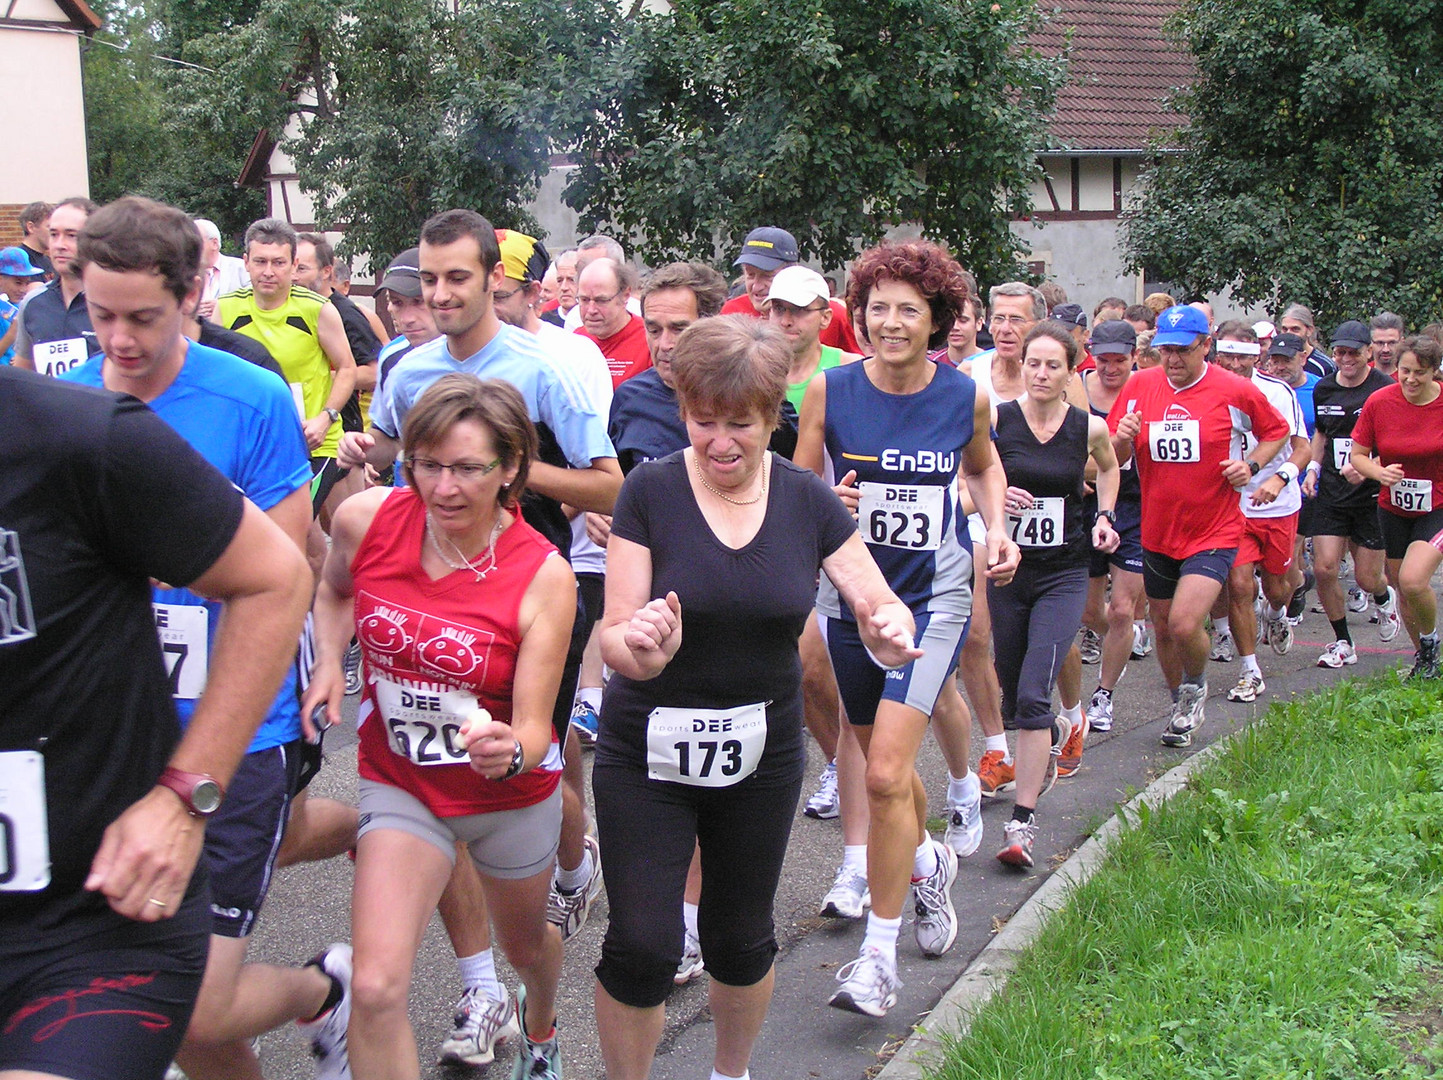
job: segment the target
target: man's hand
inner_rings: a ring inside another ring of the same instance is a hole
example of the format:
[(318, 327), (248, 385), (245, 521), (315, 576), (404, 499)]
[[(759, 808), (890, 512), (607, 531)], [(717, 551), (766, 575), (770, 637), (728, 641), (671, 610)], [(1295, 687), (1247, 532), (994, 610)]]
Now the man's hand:
[(375, 437), (361, 432), (344, 432), (339, 442), (336, 461), (339, 467), (349, 469), (359, 467), (366, 463), (368, 453), (375, 445)]
[(323, 443), (333, 423), (328, 414), (323, 413), (304, 421), (302, 428), (308, 449), (315, 450)]
[(585, 512), (585, 526), (588, 537), (597, 547), (606, 548), (611, 534), (611, 516)]
[(104, 895), (115, 912), (136, 921), (154, 922), (174, 915), (184, 896), (202, 848), (204, 829), (202, 822), (191, 814), (175, 793), (159, 785), (127, 809), (105, 831), (84, 888)]
[(1235, 489), (1243, 489), (1253, 476), (1247, 461), (1243, 459), (1226, 459), (1219, 464), (1224, 479)]
[(1255, 506), (1262, 506), (1274, 502), (1286, 486), (1286, 482), (1282, 476), (1275, 474), (1261, 484), (1250, 497), (1251, 504)]

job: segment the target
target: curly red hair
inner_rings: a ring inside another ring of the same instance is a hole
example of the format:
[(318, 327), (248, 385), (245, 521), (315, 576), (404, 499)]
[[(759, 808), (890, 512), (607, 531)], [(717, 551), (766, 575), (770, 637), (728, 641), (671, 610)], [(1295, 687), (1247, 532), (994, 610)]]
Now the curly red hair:
[[(862, 253), (853, 263), (846, 296), (847, 306), (851, 312), (864, 311), (872, 290), (882, 278), (910, 284), (928, 301), (934, 329), (929, 338), (929, 348), (936, 349), (944, 346), (953, 323), (961, 314), (971, 295), (968, 273), (943, 246), (925, 239), (881, 244)], [(861, 326), (865, 333), (865, 317)]]

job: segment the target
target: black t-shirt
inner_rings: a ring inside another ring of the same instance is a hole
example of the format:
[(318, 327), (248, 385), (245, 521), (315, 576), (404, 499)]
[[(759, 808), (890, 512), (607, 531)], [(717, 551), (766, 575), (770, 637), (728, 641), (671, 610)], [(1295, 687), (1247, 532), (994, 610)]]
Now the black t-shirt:
[(1054, 568), (1084, 564), (1090, 549), (1089, 522), (1084, 522), (1084, 471), (1088, 456), (1089, 412), (1076, 406), (1069, 406), (1061, 427), (1045, 444), (1039, 443), (1016, 400), (998, 405), (995, 446), (1009, 485), (1024, 489), (1036, 499), (1062, 500), (1058, 513), (1049, 515), (1047, 506), (1039, 506), (1027, 515), (1007, 515), (1008, 533), (1019, 545), (1026, 564)]
[[(328, 298), (339, 314), (357, 367), (370, 365), (375, 363), (383, 343), (378, 338), (364, 314), (350, 298), (336, 290)], [(344, 431), (359, 431), (364, 430), (360, 406), (359, 391), (354, 391), (340, 411)]]
[(208, 320), (201, 319), (198, 340), (199, 344), (233, 354), (255, 365), (272, 372), (285, 381), (285, 376), (278, 363), (263, 344), (254, 338), (235, 332)]
[(1342, 387), (1334, 373), (1325, 377), (1314, 386), (1315, 430), (1327, 438), (1319, 481), (1319, 497), (1331, 506), (1347, 509), (1367, 509), (1378, 500), (1379, 484), (1375, 481), (1365, 480), (1356, 485), (1349, 483), (1336, 466), (1335, 455), (1343, 450), (1334, 441), (1338, 439), (1350, 439), (1359, 415), (1367, 398), (1378, 391), (1395, 385), (1392, 379), (1375, 369), (1369, 369), (1368, 377), (1356, 387)]
[(691, 490), (683, 452), (637, 466), (625, 480), (613, 514), (612, 534), (650, 549), (653, 599), (675, 590), (681, 603), (682, 645), (658, 677), (638, 682), (614, 674), (605, 693), (598, 759), (645, 765), (647, 717), (656, 706), (716, 709), (766, 701), (767, 738), (757, 777), (781, 780), (798, 775), (803, 765), (801, 677), (797, 640), (812, 610), (820, 564), (857, 533), (857, 525), (833, 491), (816, 475), (773, 454), (766, 516), (752, 542), (738, 550), (729, 549), (711, 532)]
[(35, 250), (22, 242), (19, 246), (25, 251), (32, 266), (44, 272), (46, 282), (50, 280), (55, 276), (54, 266), (48, 255)]
[(213, 564), (235, 536), (244, 506), (241, 494), (147, 406), (137, 400), (7, 367), (0, 369), (0, 583), (0, 751), (40, 751), (44, 762), (52, 882), (35, 892), (0, 892), (0, 951), (32, 942), (38, 932), (57, 942), (124, 920), (82, 886), (105, 827), (152, 788), (180, 736), (154, 621), (150, 578), (188, 585)]

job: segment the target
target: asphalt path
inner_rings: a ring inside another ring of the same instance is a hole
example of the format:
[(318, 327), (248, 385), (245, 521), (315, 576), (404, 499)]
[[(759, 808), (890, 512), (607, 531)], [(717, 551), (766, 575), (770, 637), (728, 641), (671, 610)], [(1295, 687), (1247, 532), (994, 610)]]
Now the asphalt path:
[[(1210, 663), (1207, 720), (1189, 751), (1163, 748), (1157, 740), (1170, 705), (1155, 658), (1132, 662), (1117, 688), (1114, 729), (1089, 738), (1081, 770), (1058, 784), (1039, 806), (1035, 871), (1021, 873), (994, 860), (1012, 804), (1008, 795), (984, 801), (985, 837), (980, 851), (963, 861), (953, 894), (960, 925), (956, 945), (944, 958), (924, 959), (914, 943), (910, 910), (905, 915), (899, 947), (900, 1002), (880, 1021), (826, 1007), (838, 968), (858, 954), (865, 923), (819, 919), (817, 912), (841, 859), (841, 822), (796, 817), (775, 910), (779, 947), (775, 998), (753, 1056), (750, 1074), (757, 1080), (812, 1078), (860, 1080), (873, 1074), (1007, 920), (1058, 865), (1123, 802), (1188, 755), (1245, 725), (1271, 703), (1327, 685), (1343, 675), (1361, 675), (1412, 661), (1406, 634), (1383, 646), (1364, 616), (1350, 615), (1359, 654), (1358, 665), (1339, 673), (1315, 667), (1317, 656), (1332, 637), (1323, 615), (1309, 612), (1296, 631), (1297, 642), (1285, 657), (1263, 647), (1259, 656), (1268, 690), (1254, 706), (1229, 703), (1224, 696), (1240, 675), (1238, 664)], [(253, 937), (250, 958), (282, 965), (302, 962), (329, 942), (348, 940), (352, 865), (346, 858), (280, 871)], [(433, 918), (419, 953), (409, 1009), (421, 1052), (423, 1078), (511, 1077), (511, 1053), (503, 1048), (485, 1071), (437, 1066), (434, 1053), (449, 1031), (459, 983), (453, 955), (438, 919)], [(607, 911), (603, 894), (583, 931), (568, 943), (558, 1013), (566, 1076), (572, 1080), (604, 1077), (594, 1021), (592, 987)], [(656, 1080), (708, 1080), (713, 1036), (704, 978), (671, 994), (666, 1031), (652, 1074)], [(327, 734), (327, 764), (310, 788), (313, 794), (355, 802), (354, 698), (347, 702), (347, 724)], [(275, 1080), (307, 1080), (314, 1072), (304, 1039), (291, 1025), (263, 1037), (260, 1054), (264, 1073)], [(941, 819), (947, 771), (934, 741), (926, 740), (918, 764), (933, 804), (933, 817)], [(810, 745), (806, 799), (823, 764), (815, 746)], [(1097, 667), (1084, 667), (1084, 695), (1096, 688)], [(974, 725), (973, 760), (980, 756), (983, 739)], [(502, 975), (514, 992), (515, 978), (503, 962)]]

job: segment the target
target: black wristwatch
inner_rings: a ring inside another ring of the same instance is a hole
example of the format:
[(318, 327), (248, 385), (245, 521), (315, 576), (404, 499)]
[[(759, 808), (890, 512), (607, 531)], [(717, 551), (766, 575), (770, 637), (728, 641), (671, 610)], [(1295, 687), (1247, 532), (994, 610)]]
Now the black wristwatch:
[(1116, 524), (1116, 514), (1114, 510), (1099, 509), (1097, 513), (1097, 517), (1105, 517), (1114, 527)]
[(1256, 461), (1251, 459), (1246, 459), (1251, 477), (1256, 477), (1260, 472), (1263, 466)]
[(507, 772), (499, 779), (503, 781), (511, 779), (522, 773), (525, 765), (524, 750), (519, 740), (515, 740), (515, 747), (510, 765)]

